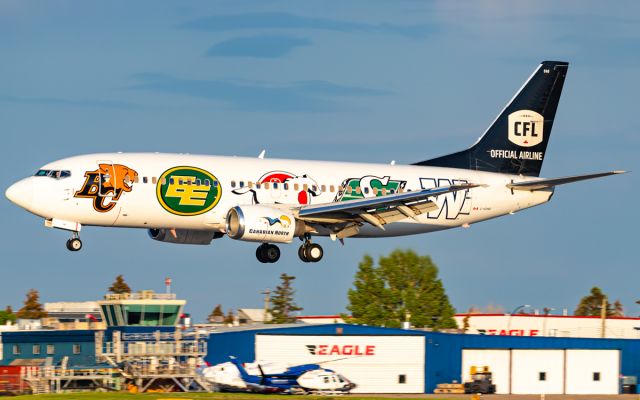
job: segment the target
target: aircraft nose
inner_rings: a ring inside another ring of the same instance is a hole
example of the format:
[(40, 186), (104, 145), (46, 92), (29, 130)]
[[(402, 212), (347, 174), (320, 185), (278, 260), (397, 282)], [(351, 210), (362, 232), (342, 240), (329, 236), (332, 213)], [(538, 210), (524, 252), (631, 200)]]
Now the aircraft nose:
[(23, 208), (27, 209), (32, 206), (34, 192), (32, 180), (29, 178), (20, 180), (12, 185), (6, 190), (5, 195), (10, 201), (19, 206)]

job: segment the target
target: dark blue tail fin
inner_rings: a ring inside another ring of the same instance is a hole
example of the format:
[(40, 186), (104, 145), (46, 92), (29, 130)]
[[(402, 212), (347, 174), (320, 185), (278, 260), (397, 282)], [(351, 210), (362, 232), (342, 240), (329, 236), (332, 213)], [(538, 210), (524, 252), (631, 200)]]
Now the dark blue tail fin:
[(448, 155), (416, 163), (414, 165), (447, 167), (532, 176), (539, 176), (568, 68), (568, 62), (543, 61), (478, 141), (469, 149)]

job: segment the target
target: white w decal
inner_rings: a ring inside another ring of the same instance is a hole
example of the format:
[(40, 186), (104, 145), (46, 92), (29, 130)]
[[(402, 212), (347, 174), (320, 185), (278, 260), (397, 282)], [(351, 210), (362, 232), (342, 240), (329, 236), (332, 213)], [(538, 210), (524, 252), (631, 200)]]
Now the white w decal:
[[(442, 214), (447, 219), (457, 219), (459, 215), (469, 215), (471, 210), (471, 198), (469, 195), (469, 190), (463, 190), (439, 195), (432, 199), (439, 209), (427, 214), (428, 218), (433, 219), (438, 219)], [(468, 183), (468, 180), (425, 178), (420, 178), (421, 189), (431, 189), (441, 187), (449, 186), (457, 184)]]

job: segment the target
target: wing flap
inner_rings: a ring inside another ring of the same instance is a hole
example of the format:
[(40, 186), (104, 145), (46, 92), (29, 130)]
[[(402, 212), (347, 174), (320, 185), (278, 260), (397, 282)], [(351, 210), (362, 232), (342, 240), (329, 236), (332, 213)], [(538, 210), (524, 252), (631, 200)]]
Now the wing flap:
[(480, 185), (474, 184), (459, 184), (444, 187), (392, 194), (370, 198), (359, 199), (340, 202), (307, 206), (303, 206), (297, 210), (297, 217), (307, 222), (328, 225), (351, 223), (350, 227), (355, 223), (365, 222), (384, 230), (384, 225), (408, 218), (416, 219), (418, 215), (435, 210), (439, 207), (428, 198), (435, 196), (462, 190), (467, 190)]
[(512, 190), (527, 191), (531, 191), (542, 190), (564, 184), (571, 183), (583, 180), (598, 178), (613, 175), (626, 173), (628, 171), (610, 171), (601, 173), (582, 175), (557, 178), (528, 181), (508, 184), (506, 186)]

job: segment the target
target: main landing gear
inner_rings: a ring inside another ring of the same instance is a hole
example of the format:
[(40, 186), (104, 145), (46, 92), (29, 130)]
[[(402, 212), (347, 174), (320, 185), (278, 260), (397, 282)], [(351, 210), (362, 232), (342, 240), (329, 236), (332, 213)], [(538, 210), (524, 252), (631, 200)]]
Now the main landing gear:
[[(324, 252), (322, 247), (318, 244), (312, 243), (309, 236), (305, 236), (303, 244), (299, 247), (298, 254), (299, 257), (302, 261), (307, 263), (312, 262), (317, 262), (322, 259)], [(256, 258), (262, 263), (274, 263), (278, 261), (280, 257), (280, 250), (275, 244), (263, 243), (256, 250)]]
[(71, 237), (68, 241), (67, 239), (66, 245), (67, 249), (74, 252), (79, 251), (82, 247), (82, 243), (77, 232), (73, 232)]
[(276, 245), (264, 243), (257, 248), (256, 252), (256, 256), (259, 261), (263, 263), (274, 263), (278, 261), (280, 257), (280, 249)]
[(308, 235), (304, 238), (304, 242), (300, 247), (298, 251), (298, 255), (300, 259), (304, 262), (317, 262), (321, 260), (323, 256), (323, 249), (320, 245), (315, 243), (311, 243), (310, 236)]

